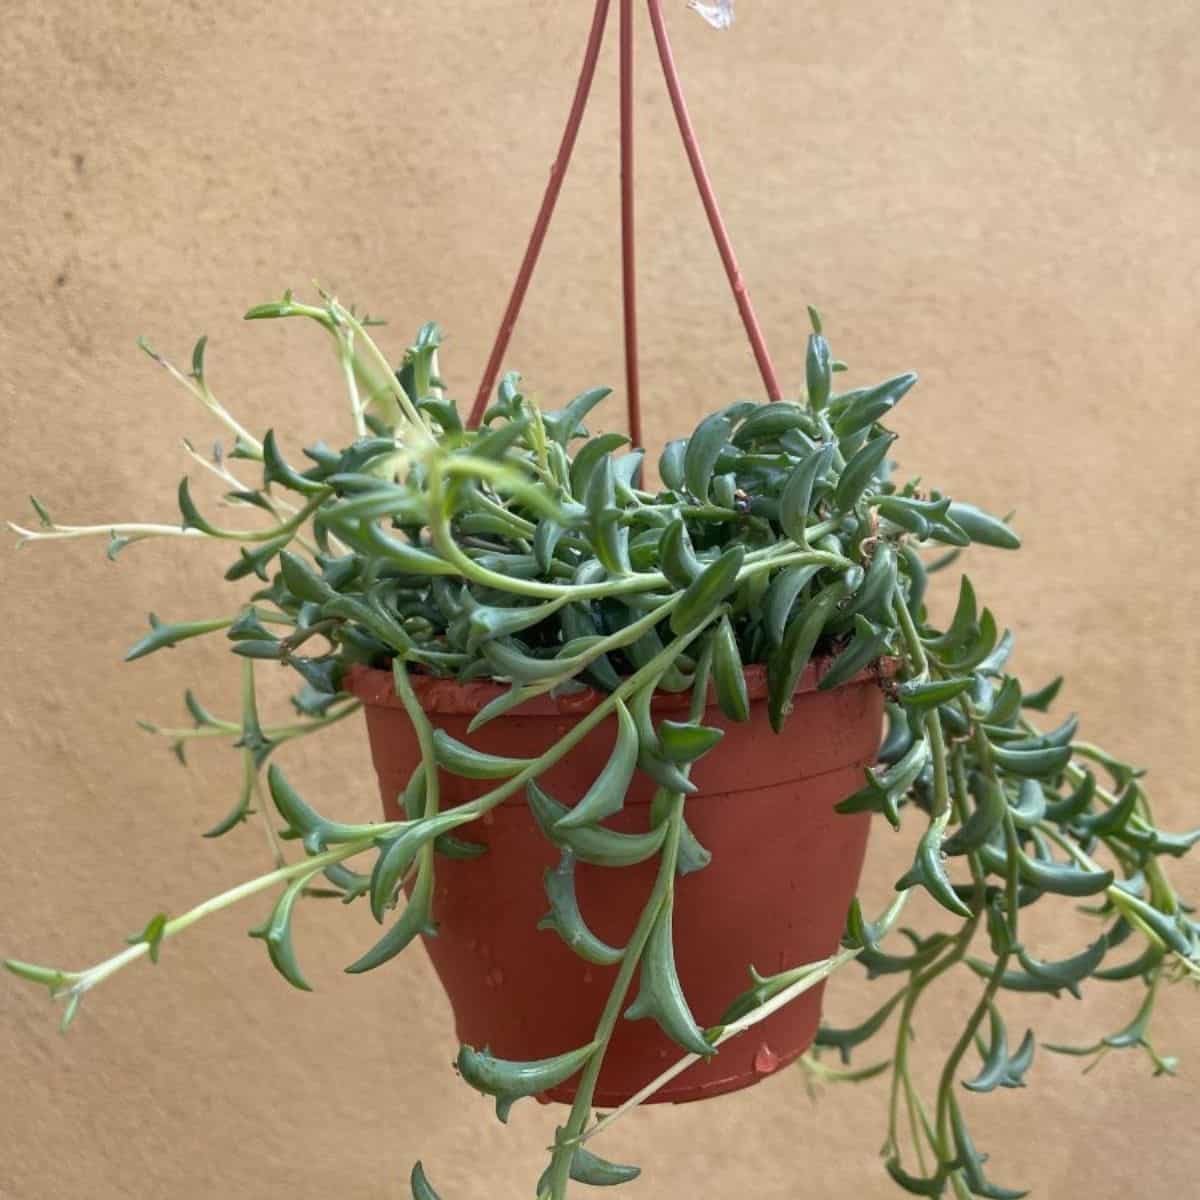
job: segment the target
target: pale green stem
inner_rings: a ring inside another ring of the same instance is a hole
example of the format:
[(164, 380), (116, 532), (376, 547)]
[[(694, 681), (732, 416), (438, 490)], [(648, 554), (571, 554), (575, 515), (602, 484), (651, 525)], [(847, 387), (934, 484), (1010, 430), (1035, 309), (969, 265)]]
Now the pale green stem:
[(625, 1001), (626, 994), (651, 933), (664, 907), (672, 903), (675, 868), (682, 825), (683, 796), (675, 797), (661, 854), (660, 867), (654, 890), (626, 947), (619, 971), (596, 1029), (594, 1051), (583, 1071), (562, 1137), (555, 1145), (550, 1168), (550, 1195), (553, 1200), (561, 1200), (565, 1195), (576, 1145), (586, 1126), (596, 1085), (608, 1045)]
[[(286, 883), (300, 876), (312, 874), (371, 848), (379, 835), (387, 832), (393, 825), (381, 825), (373, 828), (369, 836), (333, 847), (319, 854), (280, 868), (221, 893), (201, 903), (180, 916), (167, 921), (162, 932), (163, 941), (180, 933), (204, 918), (281, 883)], [(150, 948), (148, 943), (140, 941), (99, 964), (76, 973), (67, 973), (76, 978), (69, 988), (60, 989), (57, 995), (80, 994), (89, 990), (121, 969), (147, 954)]]
[[(355, 700), (321, 718), (295, 724), (262, 728), (261, 732), (269, 741), (280, 742), (303, 736), (336, 723), (358, 711), (362, 706), (360, 701)], [(208, 738), (219, 738), (241, 733), (242, 727), (239, 723), (212, 718), (212, 724), (196, 728), (186, 729), (164, 728), (147, 724), (143, 726), (148, 731), (171, 739), (184, 740)]]
[(231, 415), (215, 398), (204, 380), (185, 374), (151, 348), (145, 341), (141, 340), (139, 344), (146, 353), (184, 387), (237, 438), (260, 459), (262, 455), (262, 444)]

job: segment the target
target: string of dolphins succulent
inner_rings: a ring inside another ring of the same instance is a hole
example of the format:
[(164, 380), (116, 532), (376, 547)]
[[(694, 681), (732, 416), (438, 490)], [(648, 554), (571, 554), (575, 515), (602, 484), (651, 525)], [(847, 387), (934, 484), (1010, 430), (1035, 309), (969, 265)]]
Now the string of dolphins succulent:
[[(211, 393), (199, 341), (188, 373), (142, 346), (203, 405), (234, 440), (227, 454), (190, 457), (224, 485), (226, 503), (270, 522), (255, 529), (221, 527), (200, 511), (185, 477), (178, 489), (179, 522), (61, 526), (36, 499), (37, 528), (12, 527), (24, 543), (107, 536), (111, 558), (133, 542), (171, 536), (238, 546), (227, 580), (255, 577), (262, 586), (228, 617), (168, 622), (153, 616), (130, 660), (195, 637), (223, 634), (242, 663), (242, 712), (235, 720), (212, 715), (189, 690), (190, 728), (160, 729), (180, 758), (194, 741), (227, 739), (241, 749), (244, 771), (238, 800), (206, 836), (227, 835), (260, 811), (272, 840), (273, 869), (172, 918), (160, 912), (118, 953), (82, 971), (7, 961), (8, 969), (66, 1001), (64, 1029), (88, 991), (211, 913), (262, 892), (277, 893), (267, 919), (253, 931), (290, 984), (308, 989), (290, 938), (297, 905), (312, 894), (364, 900), (387, 930), (347, 970), (373, 970), (437, 927), (434, 880), (441, 856), (471, 858), (482, 850), (459, 831), (521, 792), (563, 860), (546, 878), (550, 928), (586, 960), (620, 967), (591, 1039), (550, 1059), (518, 1063), (463, 1045), (456, 1066), (470, 1085), (494, 1097), (501, 1120), (514, 1102), (579, 1076), (573, 1105), (556, 1134), (538, 1197), (561, 1200), (571, 1182), (619, 1184), (638, 1171), (600, 1158), (584, 1145), (677, 1074), (852, 961), (899, 984), (871, 1017), (853, 1029), (821, 1027), (816, 1046), (844, 1060), (890, 1026), (894, 1043), (885, 1063), (841, 1070), (812, 1057), (808, 1067), (827, 1079), (891, 1078), (884, 1160), (898, 1186), (919, 1196), (1022, 1196), (989, 1181), (966, 1122), (965, 1095), (1020, 1085), (1035, 1056), (1032, 1030), (1010, 1051), (1004, 993), (1076, 994), (1088, 980), (1127, 982), (1134, 996), (1130, 1024), (1084, 1048), (1045, 1048), (1098, 1057), (1119, 1049), (1141, 1050), (1161, 1074), (1175, 1066), (1154, 1047), (1150, 1026), (1163, 983), (1200, 975), (1200, 927), (1169, 882), (1164, 861), (1187, 853), (1200, 838), (1158, 828), (1138, 769), (1078, 737), (1075, 717), (1044, 733), (1036, 725), (1062, 681), (1030, 691), (1008, 667), (1013, 641), (963, 576), (955, 612), (943, 629), (931, 620), (924, 602), (928, 578), (971, 544), (1015, 550), (1020, 542), (1005, 520), (894, 476), (884, 419), (917, 381), (911, 374), (835, 394), (836, 362), (813, 311), (803, 401), (726, 405), (661, 453), (658, 490), (644, 486), (642, 454), (618, 434), (588, 435), (583, 423), (608, 390), (586, 391), (558, 411), (543, 411), (510, 373), (478, 430), (466, 429), (439, 376), (439, 329), (427, 324), (394, 370), (360, 318), (329, 295), (310, 305), (288, 295), (249, 311), (248, 319), (307, 317), (331, 334), (346, 386), (355, 438), (342, 450), (314, 444), (303, 467), (287, 461), (272, 430), (257, 439)], [(796, 683), (814, 655), (829, 659), (819, 686), (830, 689), (882, 661), (888, 728), (875, 765), (839, 809), (919, 823), (914, 858), (886, 912), (871, 922), (855, 901), (837, 954), (753, 979), (715, 1028), (699, 1027), (675, 971), (671, 913), (679, 880), (709, 860), (686, 822), (692, 763), (720, 749), (721, 730), (702, 724), (710, 689), (728, 721), (748, 719), (745, 665), (766, 664), (771, 726), (785, 728)], [(271, 758), (280, 746), (349, 717), (360, 705), (340, 688), (351, 665), (389, 666), (422, 753), (404, 794), (404, 820), (345, 824), (311, 807)], [(435, 728), (413, 689), (413, 675), (505, 681), (509, 688), (475, 717), (473, 729), (539, 695), (593, 687), (603, 699), (546, 750), (532, 759), (486, 755)], [(620, 1019), (654, 1019), (686, 1055), (617, 1111), (596, 1122), (592, 1102), (607, 1046)], [(575, 901), (572, 865), (578, 860), (622, 867), (657, 858), (657, 880), (625, 947), (612, 948), (590, 931)], [(910, 1069), (914, 1020), (929, 987), (956, 967), (980, 977), (980, 990), (928, 1098)], [(1033, 903), (1091, 898), (1079, 921), (1093, 930), (1079, 954), (1047, 962), (1023, 938), (1023, 911)], [(609, 761), (575, 808), (563, 807), (538, 780), (602, 724), (615, 738)], [(293, 721), (264, 725), (257, 710), (256, 664), (285, 663), (301, 676)], [(659, 787), (644, 832), (609, 829), (637, 770)], [(907, 896), (920, 887), (945, 911), (947, 928), (921, 934), (897, 926)], [(438, 775), (448, 773), (491, 784), (472, 801), (443, 808)], [(655, 721), (648, 700), (661, 689), (690, 694), (687, 721)], [(437, 1196), (419, 1162), (410, 1182), (416, 1200)], [(909, 945), (883, 947), (896, 931)]]

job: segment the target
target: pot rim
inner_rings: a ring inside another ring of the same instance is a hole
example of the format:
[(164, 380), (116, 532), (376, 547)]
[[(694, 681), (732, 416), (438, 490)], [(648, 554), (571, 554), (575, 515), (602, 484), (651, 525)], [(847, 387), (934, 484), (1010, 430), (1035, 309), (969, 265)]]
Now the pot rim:
[[(443, 715), (475, 715), (489, 703), (510, 690), (509, 686), (492, 680), (475, 680), (460, 684), (455, 679), (414, 673), (409, 678), (425, 712)], [(558, 717), (584, 715), (606, 699), (607, 693), (588, 687), (580, 691), (556, 696), (546, 693), (531, 698), (502, 717)], [(341, 687), (368, 706), (390, 708), (404, 707), (395, 693), (391, 671), (355, 663), (346, 674)], [(884, 658), (830, 691), (831, 696), (846, 687), (879, 682), (895, 675), (896, 659)], [(810, 661), (796, 687), (794, 695), (814, 691), (835, 660), (832, 656), (823, 656)], [(765, 700), (767, 696), (767, 676), (765, 664), (751, 664), (743, 669), (750, 702)], [(651, 706), (658, 712), (686, 711), (691, 705), (689, 691), (674, 693), (658, 691)], [(715, 698), (711, 684), (707, 707), (715, 706)]]

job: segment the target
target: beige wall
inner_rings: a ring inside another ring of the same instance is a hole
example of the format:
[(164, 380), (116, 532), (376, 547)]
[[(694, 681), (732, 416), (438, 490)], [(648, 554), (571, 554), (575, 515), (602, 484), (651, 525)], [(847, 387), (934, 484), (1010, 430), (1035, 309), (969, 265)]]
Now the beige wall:
[[(1197, 718), (1197, 422), (1200, 159), (1200, 18), (1191, 0), (801, 5), (744, 0), (735, 32), (717, 37), (673, 0), (667, 6), (711, 167), (784, 377), (800, 378), (806, 301), (824, 310), (836, 350), (869, 378), (914, 366), (925, 378), (900, 420), (905, 465), (1001, 511), (1015, 505), (1028, 547), (1017, 557), (981, 557), (976, 581), (1020, 637), (1020, 666), (1039, 679), (1063, 666), (1088, 733), (1152, 767), (1155, 798), (1172, 825), (1196, 825)], [(139, 332), (179, 357), (207, 331), (213, 384), (256, 430), (284, 422), (308, 439), (344, 430), (336, 372), (313, 330), (241, 325), (241, 310), (313, 277), (393, 321), (384, 339), (393, 352), (430, 316), (450, 331), (444, 365), (461, 397), (473, 389), (560, 130), (587, 16), (584, 1), (260, 5), (10, 0), (0, 5), (0, 265), (3, 271), (0, 514), (23, 517), (32, 490), (63, 520), (173, 517), (182, 435), (203, 441), (217, 432), (133, 347)], [(420, 953), (360, 980), (339, 973), (370, 933), (366, 915), (311, 906), (298, 936), (317, 994), (291, 993), (244, 933), (259, 911), (222, 915), (88, 999), (70, 1038), (58, 1038), (45, 997), (0, 979), (0, 1194), (7, 1198), (400, 1197), (411, 1160), (423, 1155), (447, 1200), (531, 1195), (551, 1115), (530, 1104), (505, 1131), (454, 1077), (446, 1008)], [(266, 850), (254, 828), (218, 845), (197, 838), (233, 799), (234, 756), (214, 746), (184, 771), (132, 724), (136, 717), (176, 720), (185, 683), (227, 711), (237, 690), (228, 656), (203, 645), (120, 666), (148, 608), (182, 619), (228, 604), (222, 557), (169, 545), (136, 546), (113, 566), (97, 544), (3, 553), (0, 949), (74, 966), (114, 947), (158, 908), (180, 908), (261, 868)], [(1199, 1167), (1197, 995), (1176, 987), (1166, 998), (1158, 1041), (1185, 1058), (1182, 1078), (1151, 1081), (1145, 1061), (1118, 1055), (1081, 1083), (1076, 1062), (1040, 1056), (1027, 1089), (976, 1103), (975, 1126), (1002, 1182), (1036, 1183), (1043, 1198), (1192, 1196)], [(639, 1115), (614, 1133), (610, 1153), (648, 1166), (630, 1197), (881, 1197), (882, 1089), (834, 1090), (812, 1104), (795, 1072), (727, 1100)], [(640, 71), (642, 308), (651, 443), (690, 426), (706, 405), (755, 391), (755, 381), (650, 60)], [(615, 220), (614, 69), (607, 54), (556, 225), (510, 356), (547, 398), (620, 376)], [(375, 801), (357, 725), (288, 757), (310, 792), (367, 815)], [(1061, 1040), (1116, 1028), (1130, 1003), (1095, 985), (1085, 1002), (1038, 1006), (1040, 1028)], [(929, 1046), (965, 992), (952, 989), (920, 1027)], [(880, 833), (885, 885), (904, 849)], [(835, 1013), (861, 1013), (866, 998), (842, 985)], [(1200, 891), (1194, 864), (1172, 874)]]

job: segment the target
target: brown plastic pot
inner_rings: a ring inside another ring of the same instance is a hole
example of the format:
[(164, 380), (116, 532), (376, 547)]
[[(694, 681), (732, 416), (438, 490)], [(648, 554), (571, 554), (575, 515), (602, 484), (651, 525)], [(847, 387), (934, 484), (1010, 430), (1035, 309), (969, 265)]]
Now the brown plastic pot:
[[(800, 683), (786, 731), (776, 736), (768, 724), (763, 670), (747, 670), (752, 715), (746, 724), (729, 723), (713, 705), (703, 719), (726, 730), (722, 743), (692, 769), (698, 792), (687, 800), (687, 821), (713, 862), (677, 881), (674, 917), (675, 954), (680, 981), (700, 1026), (715, 1024), (732, 998), (749, 986), (749, 966), (766, 975), (834, 953), (862, 868), (870, 817), (837, 815), (833, 805), (861, 786), (863, 767), (874, 762), (882, 724), (882, 692), (868, 673), (831, 691), (815, 691), (822, 664), (813, 664)], [(461, 832), (489, 849), (475, 860), (438, 859), (434, 914), (440, 933), (424, 943), (452, 1005), (459, 1040), (507, 1059), (531, 1060), (556, 1055), (590, 1041), (616, 970), (581, 961), (554, 932), (535, 928), (547, 909), (543, 871), (558, 864), (559, 852), (541, 833), (522, 794), (515, 796)], [(540, 697), (468, 735), (469, 719), (503, 689), (498, 685), (413, 677), (414, 687), (434, 725), (483, 751), (510, 756), (537, 756), (601, 699), (595, 691), (559, 698)], [(691, 1101), (746, 1087), (795, 1059), (811, 1044), (819, 1022), (822, 988), (816, 987), (656, 1092), (653, 1101)], [(363, 703), (386, 816), (400, 819), (398, 799), (420, 757), (416, 739), (387, 672), (355, 667), (346, 685)], [(654, 883), (656, 861), (614, 870), (580, 863), (575, 877), (580, 908), (589, 927), (609, 945), (625, 945)], [(619, 1021), (595, 1092), (597, 1106), (617, 1106), (682, 1054), (651, 1020)], [(605, 722), (539, 781), (563, 804), (573, 805), (603, 767), (612, 748), (612, 722)], [(621, 831), (645, 831), (654, 785), (638, 771), (623, 810), (608, 823)], [(442, 807), (463, 803), (494, 785), (442, 773)], [(654, 702), (655, 713), (667, 717), (686, 709), (687, 697), (662, 693)], [(573, 1081), (548, 1094), (548, 1099), (570, 1101)]]

